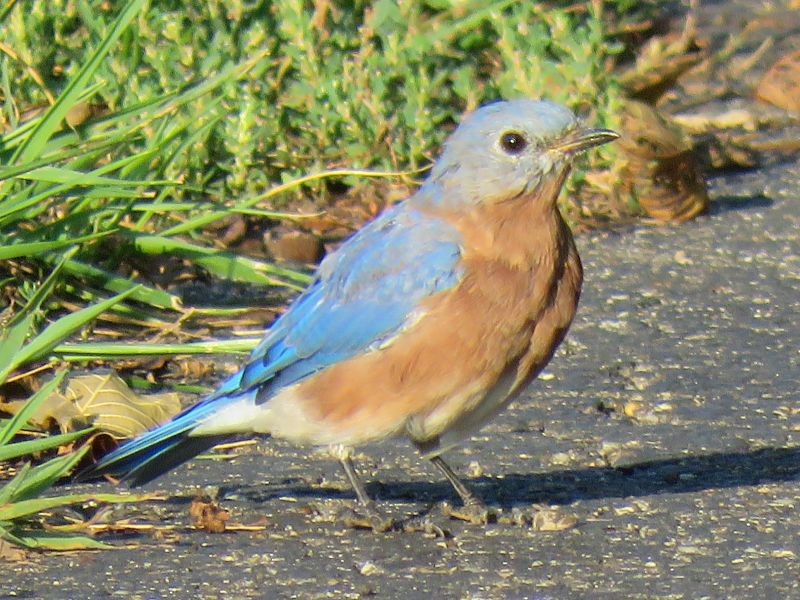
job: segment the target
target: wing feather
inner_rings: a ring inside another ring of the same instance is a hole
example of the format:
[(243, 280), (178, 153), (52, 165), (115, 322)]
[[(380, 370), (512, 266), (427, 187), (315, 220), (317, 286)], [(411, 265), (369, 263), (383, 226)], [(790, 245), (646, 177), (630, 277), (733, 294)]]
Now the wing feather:
[(401, 206), (387, 212), (363, 229), (321, 264), (314, 284), (291, 305), (288, 311), (278, 319), (243, 369), (237, 386), (241, 392), (259, 386), (259, 400), (264, 401), (275, 392), (331, 365), (389, 343), (408, 324), (416, 321), (420, 315), (420, 304), (423, 299), (451, 288), (460, 281), (461, 236), (453, 226), (419, 212)]

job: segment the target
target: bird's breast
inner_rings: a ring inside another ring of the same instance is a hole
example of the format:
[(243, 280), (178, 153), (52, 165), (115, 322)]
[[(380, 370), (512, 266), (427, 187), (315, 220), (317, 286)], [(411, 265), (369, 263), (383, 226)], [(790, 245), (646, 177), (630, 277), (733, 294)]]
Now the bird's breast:
[[(576, 312), (582, 281), (581, 263), (569, 231), (565, 229), (562, 244), (552, 246), (529, 263), (512, 265), (502, 260), (489, 261), (485, 264), (468, 268), (463, 285), (448, 301), (448, 311), (462, 315), (459, 340), (468, 350), (460, 360), (473, 367), (472, 378), (431, 409), (412, 418), (408, 425), (409, 435), (418, 441), (436, 442), (424, 444), (431, 454), (442, 452), (479, 427), (505, 407), (546, 365), (566, 333)], [(472, 259), (476, 262), (489, 260), (484, 257)]]

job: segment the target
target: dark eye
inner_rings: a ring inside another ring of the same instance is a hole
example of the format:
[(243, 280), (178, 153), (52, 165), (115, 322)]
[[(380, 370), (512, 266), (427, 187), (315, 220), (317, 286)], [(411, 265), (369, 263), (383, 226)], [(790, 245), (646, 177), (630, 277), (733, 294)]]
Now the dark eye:
[(503, 134), (500, 139), (500, 145), (505, 152), (511, 155), (515, 155), (519, 154), (527, 147), (528, 143), (524, 136), (518, 132), (511, 131)]

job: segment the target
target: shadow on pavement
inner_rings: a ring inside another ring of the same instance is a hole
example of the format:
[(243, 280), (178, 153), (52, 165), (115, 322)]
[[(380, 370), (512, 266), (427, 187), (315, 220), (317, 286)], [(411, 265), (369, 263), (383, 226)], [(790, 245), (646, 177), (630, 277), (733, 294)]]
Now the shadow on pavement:
[(721, 196), (715, 197), (713, 202), (709, 205), (709, 214), (715, 215), (738, 210), (749, 210), (762, 209), (771, 206), (774, 202), (774, 200), (762, 194), (750, 196)]
[[(515, 473), (494, 477), (482, 477), (465, 482), (489, 504), (505, 508), (530, 503), (566, 504), (579, 500), (689, 493), (716, 488), (729, 488), (800, 479), (800, 447), (785, 447), (742, 452), (725, 452), (649, 461), (618, 467), (605, 467), (522, 474)], [(436, 502), (455, 499), (452, 489), (446, 482), (372, 482), (367, 487), (371, 496), (378, 500), (397, 501)], [(297, 480), (285, 480), (279, 483), (225, 489), (222, 496), (232, 493), (253, 502), (262, 502), (281, 496), (300, 498), (353, 498), (352, 492), (326, 488), (313, 488)]]

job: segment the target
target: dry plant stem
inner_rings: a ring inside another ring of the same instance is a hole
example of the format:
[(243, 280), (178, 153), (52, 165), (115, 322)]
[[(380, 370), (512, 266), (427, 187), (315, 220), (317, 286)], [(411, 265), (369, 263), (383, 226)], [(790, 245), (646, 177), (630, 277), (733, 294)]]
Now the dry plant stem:
[(13, 49), (0, 41), (0, 52), (2, 52), (9, 56), (12, 60), (20, 62), (24, 67), (26, 71), (34, 82), (38, 85), (45, 96), (49, 104), (52, 105), (55, 103), (55, 98), (47, 87), (40, 73), (36, 69), (22, 61)]

